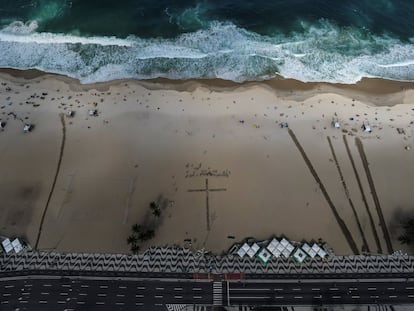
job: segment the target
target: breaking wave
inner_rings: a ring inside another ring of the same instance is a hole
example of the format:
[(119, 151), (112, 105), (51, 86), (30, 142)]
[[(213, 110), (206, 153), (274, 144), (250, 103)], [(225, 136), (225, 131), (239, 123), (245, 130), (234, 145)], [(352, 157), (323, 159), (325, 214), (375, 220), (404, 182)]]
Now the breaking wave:
[(411, 39), (404, 42), (389, 35), (375, 35), (366, 30), (350, 27), (340, 27), (325, 20), (321, 20), (317, 23), (309, 24), (302, 22), (302, 31), (287, 34), (276, 32), (271, 35), (261, 35), (238, 27), (231, 23), (211, 22), (206, 28), (178, 35), (174, 38), (141, 38), (131, 35), (126, 38), (104, 37), (88, 37), (72, 34), (58, 34), (38, 31), (37, 22), (13, 22), (0, 30), (0, 66), (24, 69), (35, 68), (43, 71), (62, 74), (79, 79), (83, 83), (99, 82), (125, 78), (147, 79), (161, 77), (173, 79), (208, 78), (219, 78), (238, 82), (269, 79), (278, 76), (305, 81), (320, 81), (340, 83), (355, 83), (363, 77), (377, 77), (398, 80), (414, 80), (414, 41)]

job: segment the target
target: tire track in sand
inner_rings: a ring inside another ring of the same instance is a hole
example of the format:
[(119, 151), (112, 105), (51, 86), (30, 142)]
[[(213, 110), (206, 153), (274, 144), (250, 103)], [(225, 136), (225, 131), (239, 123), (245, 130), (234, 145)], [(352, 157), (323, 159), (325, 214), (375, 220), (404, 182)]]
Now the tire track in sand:
[(52, 196), (55, 188), (56, 183), (60, 170), (65, 145), (66, 137), (66, 128), (65, 121), (63, 113), (59, 114), (61, 122), (62, 128), (62, 137), (59, 156), (55, 174), (51, 188), (48, 197), (45, 207), (43, 211), (39, 227), (35, 245), (34, 249), (37, 250), (41, 235), (45, 218), (49, 205)]
[(366, 209), (370, 223), (370, 224), (372, 231), (377, 247), (377, 251), (378, 253), (382, 253), (382, 249), (381, 245), (372, 215), (363, 189), (359, 174), (357, 169), (351, 152), (348, 143), (346, 136), (347, 135), (343, 135), (343, 139), (349, 159), (351, 163), (357, 182), (362, 198), (362, 200)]
[(393, 254), (393, 249), (391, 241), (387, 227), (385, 221), (382, 210), (377, 193), (375, 187), (373, 179), (369, 168), (369, 164), (366, 156), (362, 142), (359, 137), (355, 137), (355, 143), (358, 149), (367, 177), (371, 192), (376, 208), (384, 238), (386, 243), (389, 254)]
[(325, 198), (332, 211), (337, 222), (349, 245), (354, 254), (358, 255), (359, 251), (357, 246), (353, 238), (351, 233), (343, 220), (340, 216), (336, 208), (328, 194), (326, 189), (313, 166), (311, 162), (307, 156), (304, 150), (293, 131), (290, 129), (288, 129), (288, 132), (296, 146), (314, 178), (318, 184)]
[(340, 166), (330, 137), (328, 136), (327, 138), (336, 167), (339, 174), (342, 185), (352, 211), (357, 224), (358, 229), (360, 233), (365, 251), (370, 252), (370, 250), (363, 230), (357, 213), (354, 205), (349, 193), (349, 191), (343, 175), (342, 170)]

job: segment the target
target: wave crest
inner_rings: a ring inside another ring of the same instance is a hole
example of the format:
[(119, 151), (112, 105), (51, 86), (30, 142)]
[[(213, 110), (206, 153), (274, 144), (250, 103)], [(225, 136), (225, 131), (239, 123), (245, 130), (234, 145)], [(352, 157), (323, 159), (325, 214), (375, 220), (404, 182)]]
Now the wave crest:
[(354, 83), (363, 77), (378, 77), (400, 80), (414, 80), (414, 50), (412, 42), (404, 42), (386, 35), (374, 36), (367, 31), (349, 27), (341, 28), (326, 21), (315, 24), (302, 23), (303, 31), (289, 34), (275, 33), (271, 36), (264, 36), (238, 27), (233, 24), (213, 22), (205, 29), (183, 34), (173, 39), (164, 39), (160, 38), (144, 39), (133, 36), (123, 39), (107, 37), (84, 37), (69, 35), (36, 32), (37, 26), (34, 22), (26, 24), (20, 22), (11, 24), (0, 31), (0, 67), (33, 68), (45, 71), (63, 74), (79, 79), (84, 83), (98, 82), (124, 78), (133, 78), (146, 79), (160, 77), (175, 79), (206, 78), (218, 78), (240, 82), (248, 80), (261, 80), (271, 78), (277, 75), (304, 81), (319, 81), (349, 83)]

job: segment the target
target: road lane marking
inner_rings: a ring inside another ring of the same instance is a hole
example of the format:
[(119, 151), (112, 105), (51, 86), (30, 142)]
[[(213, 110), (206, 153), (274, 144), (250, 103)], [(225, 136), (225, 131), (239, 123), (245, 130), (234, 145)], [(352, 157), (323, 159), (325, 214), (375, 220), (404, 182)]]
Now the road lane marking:
[(30, 293), (29, 292), (26, 292), (22, 293), (22, 295), (30, 295)]
[(329, 288), (330, 291), (337, 291), (340, 289), (336, 288)]
[(395, 288), (394, 287), (391, 287), (387, 288), (387, 290), (395, 290)]
[(124, 305), (124, 303), (122, 302), (116, 302), (116, 305)]
[(60, 286), (65, 287), (71, 287), (71, 285), (67, 284), (63, 284)]
[(119, 286), (120, 289), (126, 289), (128, 287), (124, 286)]
[(304, 297), (300, 296), (294, 296), (294, 299), (302, 299)]
[(62, 304), (66, 303), (66, 301), (58, 301), (58, 304)]
[(180, 287), (178, 287), (173, 289), (176, 291), (181, 291), (184, 289)]
[(275, 296), (275, 299), (283, 299), (285, 297), (283, 296)]
[(361, 297), (358, 295), (354, 296), (351, 296), (352, 299), (358, 299)]
[(315, 299), (322, 299), (322, 295), (318, 295), (320, 296), (314, 296)]
[(43, 284), (44, 287), (51, 287), (53, 285), (49, 284)]
[(162, 287), (156, 287), (156, 290), (164, 290), (164, 288)]
[(283, 289), (281, 288), (274, 288), (275, 291), (283, 291)]
[(315, 291), (320, 291), (320, 288), (313, 288), (310, 290)]
[(376, 295), (372, 295), (372, 296), (369, 297), (372, 298), (378, 299), (380, 297)]
[(234, 296), (230, 298), (233, 299), (271, 299), (271, 297), (269, 296), (260, 296), (262, 297), (258, 296), (252, 297), (238, 296)]
[(38, 303), (43, 304), (47, 304), (47, 301), (43, 300), (39, 300), (41, 301), (38, 301)]
[(156, 303), (155, 306), (162, 306), (164, 305), (160, 303)]
[(21, 303), (28, 303), (28, 301), (22, 300), (18, 301)]
[(182, 296), (174, 296), (175, 299), (182, 299), (184, 297)]
[(85, 302), (83, 301), (78, 301), (75, 303), (80, 304), (85, 304)]
[(4, 293), (2, 296), (7, 297), (12, 295), (9, 293)]
[(106, 285), (100, 285), (99, 287), (103, 289), (107, 289), (109, 287)]
[(136, 306), (141, 306), (145, 304), (141, 302), (140, 302), (139, 303), (135, 303)]
[(202, 296), (193, 296), (194, 299), (202, 299)]
[(46, 292), (42, 292), (41, 295), (50, 295), (50, 293)]
[(301, 291), (303, 289), (299, 288), (294, 288), (291, 290), (296, 291)]
[(266, 288), (230, 288), (230, 291), (269, 291), (272, 289)]
[(13, 285), (5, 285), (4, 288), (12, 288), (15, 286)]
[(123, 294), (118, 294), (115, 296), (120, 297), (125, 297), (125, 295)]
[(79, 293), (80, 296), (87, 296), (87, 293)]
[(408, 295), (408, 298), (414, 298), (414, 295)]
[(96, 302), (97, 305), (101, 305), (105, 304), (105, 302)]
[(397, 296), (395, 295), (390, 295), (389, 298), (397, 298)]
[(331, 297), (334, 299), (340, 299), (341, 297), (342, 296), (338, 296), (336, 295)]
[(64, 292), (63, 293), (59, 293), (61, 294), (59, 295), (66, 296), (69, 294)]
[(197, 291), (201, 291), (203, 289), (199, 288), (192, 288), (192, 290)]
[(413, 290), (414, 288), (414, 287), (406, 287), (407, 290)]
[(105, 297), (108, 295), (104, 293), (98, 293), (97, 296), (101, 297)]
[(28, 287), (32, 287), (34, 285), (30, 284), (26, 284), (23, 286)]
[(155, 298), (160, 299), (164, 297), (161, 295), (156, 295)]
[(81, 288), (89, 288), (89, 285), (81, 285)]
[(137, 298), (143, 298), (145, 296), (143, 295), (138, 295), (138, 294), (134, 296)]
[(368, 287), (368, 290), (371, 291), (375, 291), (376, 289), (376, 287)]
[(141, 286), (136, 288), (139, 290), (144, 290), (147, 288), (145, 287)]

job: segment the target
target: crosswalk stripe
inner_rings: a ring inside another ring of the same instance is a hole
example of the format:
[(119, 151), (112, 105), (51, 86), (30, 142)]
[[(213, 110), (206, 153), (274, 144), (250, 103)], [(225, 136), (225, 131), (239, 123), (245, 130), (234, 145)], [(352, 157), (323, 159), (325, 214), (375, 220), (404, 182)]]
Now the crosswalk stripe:
[(222, 282), (214, 282), (213, 285), (213, 305), (217, 306), (221, 306), (222, 304)]

